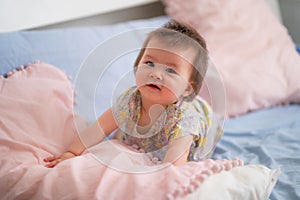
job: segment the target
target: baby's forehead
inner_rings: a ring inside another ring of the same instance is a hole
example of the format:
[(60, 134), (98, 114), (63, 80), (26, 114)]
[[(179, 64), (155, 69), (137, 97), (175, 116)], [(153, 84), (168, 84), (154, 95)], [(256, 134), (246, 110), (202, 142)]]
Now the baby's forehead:
[(164, 38), (156, 36), (151, 36), (153, 37), (149, 37), (146, 46), (147, 47), (155, 48), (156, 47), (161, 48), (165, 48), (166, 50), (171, 49), (179, 49), (184, 47), (188, 47), (189, 46), (186, 42), (182, 41), (176, 41), (171, 38)]
[(193, 63), (194, 60), (197, 53), (194, 48), (190, 46), (174, 45), (156, 38), (151, 38), (148, 43), (145, 47), (145, 49), (146, 53), (157, 52), (157, 53), (161, 52), (162, 53), (166, 53), (171, 54), (187, 61), (191, 63)]

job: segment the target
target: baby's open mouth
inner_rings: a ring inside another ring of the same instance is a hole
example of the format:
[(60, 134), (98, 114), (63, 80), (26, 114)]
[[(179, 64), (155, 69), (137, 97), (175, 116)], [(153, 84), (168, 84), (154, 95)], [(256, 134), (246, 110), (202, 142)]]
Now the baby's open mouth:
[(146, 86), (150, 87), (151, 88), (160, 90), (161, 89), (158, 85), (154, 84), (147, 84)]

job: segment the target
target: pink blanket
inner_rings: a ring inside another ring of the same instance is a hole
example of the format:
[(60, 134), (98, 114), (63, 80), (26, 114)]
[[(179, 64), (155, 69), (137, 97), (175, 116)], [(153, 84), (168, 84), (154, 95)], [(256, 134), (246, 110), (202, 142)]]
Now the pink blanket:
[(58, 69), (50, 65), (41, 63), (35, 63), (24, 69), (10, 73), (8, 78), (0, 77), (0, 159), (0, 199), (137, 199), (160, 199), (173, 198), (181, 199), (199, 187), (206, 177), (240, 164), (238, 160), (228, 161), (217, 161), (209, 160), (197, 163), (191, 162), (177, 168), (169, 164), (159, 165), (154, 165), (145, 154), (135, 152), (129, 148), (113, 140), (104, 142), (86, 151), (83, 155), (63, 162), (51, 169), (45, 167), (44, 158), (52, 154), (59, 154), (67, 148), (77, 131), (73, 109), (73, 91), (72, 86), (65, 74)]

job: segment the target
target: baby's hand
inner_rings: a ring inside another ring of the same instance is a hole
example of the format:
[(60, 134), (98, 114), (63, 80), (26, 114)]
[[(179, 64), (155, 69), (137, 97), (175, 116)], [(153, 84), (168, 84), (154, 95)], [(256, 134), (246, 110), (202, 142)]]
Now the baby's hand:
[(45, 158), (44, 157), (44, 162), (46, 162), (49, 164), (45, 165), (45, 166), (49, 168), (53, 168), (54, 167), (59, 163), (62, 161), (76, 156), (76, 155), (71, 152), (68, 152), (68, 151), (64, 153), (59, 156), (52, 156)]

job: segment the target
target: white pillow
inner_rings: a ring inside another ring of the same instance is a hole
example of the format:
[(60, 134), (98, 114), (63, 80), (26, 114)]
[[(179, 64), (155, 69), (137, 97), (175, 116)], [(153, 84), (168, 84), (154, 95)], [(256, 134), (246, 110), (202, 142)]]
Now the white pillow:
[(271, 192), (277, 181), (280, 172), (279, 168), (272, 170), (268, 168), (261, 165), (245, 165), (243, 166), (236, 167), (228, 171), (223, 171), (207, 178), (196, 191), (190, 194), (186, 198), (186, 200), (196, 199), (215, 200), (220, 200), (218, 199), (227, 200), (264, 200), (268, 198)]

